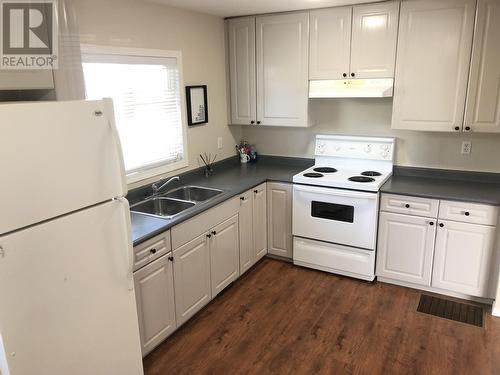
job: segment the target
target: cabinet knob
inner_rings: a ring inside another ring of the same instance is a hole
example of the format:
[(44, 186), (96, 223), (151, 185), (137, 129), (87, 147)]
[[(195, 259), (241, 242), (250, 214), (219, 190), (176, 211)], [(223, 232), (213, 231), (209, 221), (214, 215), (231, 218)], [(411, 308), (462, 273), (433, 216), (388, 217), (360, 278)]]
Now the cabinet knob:
[(169, 256), (171, 257), (168, 257), (168, 260), (172, 262), (174, 261), (174, 260), (173, 256)]
[(342, 73), (343, 77), (347, 77), (347, 73), (343, 73), (343, 75)]
[(351, 77), (355, 77), (355, 73), (351, 73)]
[(150, 253), (153, 254), (154, 254), (158, 251), (157, 250), (156, 248), (152, 248), (151, 250), (150, 248)]
[(208, 238), (211, 238), (211, 234), (206, 234), (207, 239)]
[(429, 223), (430, 226), (434, 226), (434, 222), (432, 221), (430, 222)]
[(258, 190), (254, 190), (254, 193), (257, 194), (258, 192)]
[(261, 124), (261, 121), (257, 121), (257, 125)]
[(465, 217), (466, 216), (470, 216), (470, 212), (466, 212), (468, 211), (464, 212)]
[(460, 127), (456, 126), (454, 129), (455, 131), (459, 131), (460, 129)]
[(405, 208), (410, 208), (410, 204), (405, 204)]
[(240, 197), (240, 200), (243, 201), (245, 200), (245, 197)]
[(214, 236), (218, 233), (215, 231), (210, 232), (213, 234), (211, 235), (215, 235)]
[(470, 126), (466, 126), (465, 129), (466, 131), (470, 131), (471, 129), (471, 127)]
[(443, 223), (439, 223), (439, 225), (441, 228), (445, 226), (444, 225)]
[(251, 124), (255, 124), (255, 121), (253, 120), (249, 123)]

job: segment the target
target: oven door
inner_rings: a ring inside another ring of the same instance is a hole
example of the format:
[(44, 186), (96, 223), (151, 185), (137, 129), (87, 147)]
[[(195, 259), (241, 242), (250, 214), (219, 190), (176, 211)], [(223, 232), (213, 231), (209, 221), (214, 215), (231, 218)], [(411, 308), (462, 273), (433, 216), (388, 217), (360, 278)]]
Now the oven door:
[(367, 249), (375, 250), (376, 239), (378, 204), (378, 193), (355, 191), (304, 185), (293, 185), (293, 235), (297, 236)]

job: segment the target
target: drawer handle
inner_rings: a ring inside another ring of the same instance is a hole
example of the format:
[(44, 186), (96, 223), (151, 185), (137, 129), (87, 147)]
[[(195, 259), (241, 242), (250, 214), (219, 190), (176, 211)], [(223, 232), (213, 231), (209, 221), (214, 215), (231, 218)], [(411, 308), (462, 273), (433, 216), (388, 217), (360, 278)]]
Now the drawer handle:
[(466, 216), (470, 216), (470, 212), (466, 212), (468, 211), (464, 212), (465, 217)]
[(445, 226), (444, 225), (443, 223), (439, 223), (439, 225), (441, 228)]
[(158, 251), (157, 250), (156, 248), (152, 248), (151, 250), (150, 248), (150, 253), (153, 254), (154, 254)]
[(410, 204), (405, 204), (405, 208), (410, 208)]
[(432, 221), (428, 223), (430, 224), (428, 225), (433, 226), (434, 224), (434, 222)]

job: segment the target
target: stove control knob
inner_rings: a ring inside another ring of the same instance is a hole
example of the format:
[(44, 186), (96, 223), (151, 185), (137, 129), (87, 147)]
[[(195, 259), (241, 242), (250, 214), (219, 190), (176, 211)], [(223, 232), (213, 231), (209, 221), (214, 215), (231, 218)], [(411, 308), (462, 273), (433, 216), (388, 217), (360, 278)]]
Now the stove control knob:
[(385, 144), (381, 146), (382, 150), (387, 151), (389, 150), (389, 146), (386, 144)]
[(326, 153), (325, 152), (325, 146), (327, 146), (323, 143), (319, 143), (317, 146), (317, 153), (322, 154)]
[(339, 145), (335, 146), (335, 151), (337, 151), (337, 152), (341, 150), (341, 146), (337, 146)]
[(365, 150), (366, 153), (371, 153), (372, 150), (370, 145), (366, 145), (364, 150)]
[(387, 151), (383, 151), (382, 150), (381, 155), (383, 158), (388, 158), (389, 154)]

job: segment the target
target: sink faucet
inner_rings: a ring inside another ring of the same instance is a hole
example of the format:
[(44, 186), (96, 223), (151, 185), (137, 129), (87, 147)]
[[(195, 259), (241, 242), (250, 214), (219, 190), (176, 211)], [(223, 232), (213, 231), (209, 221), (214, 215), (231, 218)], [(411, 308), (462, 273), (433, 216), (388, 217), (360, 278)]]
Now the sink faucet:
[(162, 180), (159, 181), (151, 185), (153, 192), (153, 196), (157, 195), (160, 191), (173, 181), (179, 181), (180, 179), (180, 177), (179, 176), (175, 176), (169, 179), (165, 182), (163, 184), (159, 185)]

